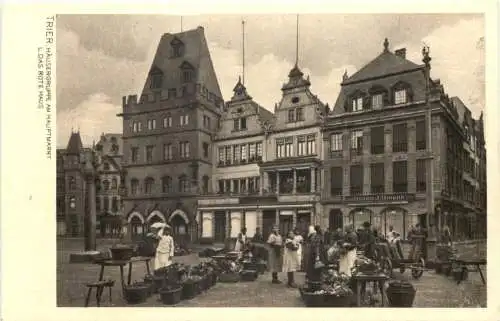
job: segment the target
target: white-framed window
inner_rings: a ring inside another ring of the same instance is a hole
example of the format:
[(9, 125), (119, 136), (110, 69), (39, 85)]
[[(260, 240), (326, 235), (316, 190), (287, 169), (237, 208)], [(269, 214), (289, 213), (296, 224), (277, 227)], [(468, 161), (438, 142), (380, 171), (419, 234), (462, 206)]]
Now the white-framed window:
[(279, 139), (276, 139), (276, 152), (277, 158), (280, 158), (285, 157), (285, 142), (283, 138)]
[(383, 94), (376, 94), (372, 96), (372, 108), (374, 109), (378, 109), (383, 107)]
[(231, 164), (232, 156), (232, 146), (226, 146), (225, 149), (225, 163), (227, 164)]
[(239, 131), (246, 130), (247, 128), (246, 117), (242, 117), (240, 118), (234, 119), (234, 123), (233, 128), (234, 131)]
[(137, 132), (138, 132), (138, 123), (134, 121), (132, 124), (132, 128), (134, 133)]
[(181, 115), (180, 118), (180, 124), (181, 126), (185, 126), (189, 124), (189, 115)]
[(256, 143), (250, 143), (249, 146), (249, 158), (252, 162), (253, 161), (256, 159)]
[(258, 142), (256, 145), (257, 155), (258, 158), (262, 158), (263, 154), (263, 147), (262, 142)]
[(167, 116), (163, 119), (163, 126), (164, 128), (168, 128), (172, 127), (172, 117), (169, 115)]
[(233, 155), (234, 161), (235, 163), (240, 161), (241, 152), (240, 151), (240, 145), (234, 145), (233, 148), (234, 150)]
[(315, 135), (308, 135), (306, 139), (306, 154), (309, 155), (315, 155), (316, 153), (316, 139)]
[(297, 154), (298, 156), (302, 156), (306, 154), (306, 137), (304, 136), (298, 136), (297, 139)]
[(342, 151), (343, 149), (343, 143), (342, 141), (343, 137), (342, 133), (335, 133), (331, 135), (330, 142), (330, 148), (332, 152), (335, 151)]
[(351, 132), (351, 148), (353, 149), (357, 149), (362, 148), (363, 131), (361, 130), (358, 130)]
[(285, 139), (285, 157), (292, 157), (293, 155), (293, 137), (289, 137)]
[(156, 129), (156, 119), (151, 119), (147, 121), (148, 125), (148, 130), (152, 130)]
[(403, 104), (407, 103), (407, 90), (405, 89), (398, 89), (400, 90), (396, 90), (394, 94), (394, 101), (396, 105), (399, 104)]
[(132, 124), (132, 129), (134, 133), (141, 132), (142, 130), (142, 123), (138, 121), (134, 121)]
[(242, 161), (246, 161), (247, 159), (247, 146), (246, 144), (242, 144), (240, 149), (241, 153), (241, 159)]
[(352, 101), (352, 111), (362, 111), (363, 109), (363, 98), (361, 97), (357, 97), (359, 98), (354, 98)]
[(190, 143), (188, 142), (182, 142), (181, 141), (179, 150), (180, 152), (180, 157), (183, 158), (189, 158), (190, 156)]
[(171, 160), (173, 159), (173, 155), (172, 144), (168, 143), (170, 144), (164, 144), (164, 160)]

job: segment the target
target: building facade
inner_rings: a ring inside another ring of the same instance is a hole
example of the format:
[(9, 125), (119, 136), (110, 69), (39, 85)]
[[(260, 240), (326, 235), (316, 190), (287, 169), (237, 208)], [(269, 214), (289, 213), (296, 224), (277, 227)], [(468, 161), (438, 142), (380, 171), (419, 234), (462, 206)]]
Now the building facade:
[(122, 197), (123, 191), (123, 173), (122, 169), (123, 145), (121, 134), (103, 133), (98, 142), (94, 145), (94, 150), (98, 158), (97, 176), (96, 183), (96, 202), (95, 202), (97, 217), (97, 235), (103, 237), (117, 237), (121, 235), (123, 226), (123, 218), (124, 218)]
[[(464, 148), (472, 140), (467, 138), (467, 131), (483, 138), (481, 120), (475, 126), (471, 126), (473, 121), (468, 125), (461, 119), (472, 119), (466, 108), (457, 108), (456, 102), (447, 96), (439, 79), (430, 79), (428, 97), (432, 111), (431, 126), (432, 152), (425, 146), (428, 132), (425, 114), (427, 107), (425, 65), (416, 64), (406, 59), (406, 48), (391, 52), (386, 38), (382, 53), (350, 77), (345, 74), (342, 80), (340, 93), (332, 112), (326, 119), (323, 130), (325, 142), (325, 155), (324, 166), (325, 176), (322, 200), (330, 229), (335, 229), (352, 223), (358, 228), (364, 221), (368, 221), (385, 233), (391, 225), (406, 237), (411, 226), (420, 223), (426, 226), (427, 160), (432, 157), (434, 175), (433, 186), (435, 206), (430, 223), (440, 228), (448, 224), (456, 238), (470, 227), (470, 221), (459, 218), (470, 217), (481, 211), (486, 212), (485, 203), (478, 202), (478, 210), (472, 209), (473, 203), (464, 199), (464, 189), (471, 195), (476, 195), (472, 190), (473, 183), (464, 179)], [(478, 139), (479, 149), (484, 152), (484, 140)], [(475, 183), (478, 195), (482, 195), (479, 181)], [(478, 155), (476, 163), (485, 164)], [(472, 163), (472, 157), (468, 152), (468, 162)]]
[(198, 235), (196, 218), (197, 197), (201, 191), (210, 189), (212, 174), (212, 137), (215, 133), (223, 106), (223, 100), (207, 46), (203, 27), (176, 34), (164, 34), (160, 41), (140, 98), (134, 95), (123, 98), (123, 110), (120, 115), (123, 119), (123, 168), (125, 172), (126, 195), (123, 199), (124, 208), (129, 226), (129, 236), (141, 235), (146, 227), (157, 221), (168, 222), (173, 226), (175, 237), (181, 241), (193, 240)]
[(247, 227), (247, 236), (252, 237), (256, 228), (260, 228), (265, 238), (269, 234), (273, 225), (278, 224), (283, 234), (297, 226), (305, 231), (310, 223), (321, 224), (322, 208), (320, 202), (321, 166), (321, 125), (328, 108), (309, 89), (310, 83), (296, 65), (290, 72), (288, 82), (282, 86), (282, 100), (276, 105), (274, 114), (255, 103), (240, 80), (234, 88), (234, 95), (227, 105), (221, 120), (221, 126), (214, 142), (214, 147), (217, 153), (214, 163), (213, 189), (218, 195), (202, 197), (198, 200), (198, 220), (201, 224), (201, 236), (203, 240), (220, 242), (235, 238), (243, 227)]
[(81, 155), (84, 150), (79, 132), (75, 132), (71, 134), (66, 149), (58, 149), (56, 152), (56, 185), (57, 235), (62, 236), (64, 235), (77, 237), (83, 235), (84, 227), (84, 219), (86, 208), (86, 195), (85, 191), (86, 185), (85, 178), (82, 172)]

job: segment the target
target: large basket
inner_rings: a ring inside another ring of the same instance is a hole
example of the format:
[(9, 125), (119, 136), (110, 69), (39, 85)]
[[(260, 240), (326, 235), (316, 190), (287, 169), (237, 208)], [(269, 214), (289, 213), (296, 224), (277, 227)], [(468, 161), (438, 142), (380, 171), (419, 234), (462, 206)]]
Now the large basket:
[(114, 260), (121, 260), (125, 261), (128, 260), (133, 257), (135, 250), (132, 246), (128, 246), (122, 245), (124, 246), (111, 247), (110, 250), (111, 254), (111, 258)]
[(416, 290), (413, 285), (407, 282), (402, 282), (396, 281), (390, 283), (386, 291), (387, 296), (389, 303), (390, 307), (412, 307), (416, 293)]
[(306, 292), (303, 288), (299, 288), (299, 291), (302, 299), (306, 307), (325, 307), (325, 298), (324, 300), (325, 295), (320, 293), (310, 292)]
[(165, 289), (163, 288), (159, 290), (161, 300), (163, 304), (168, 305), (173, 305), (178, 304), (181, 300), (181, 298), (183, 289), (182, 285), (174, 288), (167, 288)]
[(223, 273), (219, 275), (219, 282), (226, 283), (236, 283), (240, 281), (240, 277), (239, 273), (230, 272), (228, 273)]
[(151, 289), (150, 285), (143, 282), (139, 282), (141, 283), (137, 283), (124, 287), (124, 297), (127, 303), (130, 304), (138, 304), (143, 302), (146, 301), (146, 300)]
[(351, 303), (352, 299), (352, 295), (338, 296), (331, 294), (325, 294), (323, 298), (324, 298), (324, 306), (327, 307), (349, 307)]

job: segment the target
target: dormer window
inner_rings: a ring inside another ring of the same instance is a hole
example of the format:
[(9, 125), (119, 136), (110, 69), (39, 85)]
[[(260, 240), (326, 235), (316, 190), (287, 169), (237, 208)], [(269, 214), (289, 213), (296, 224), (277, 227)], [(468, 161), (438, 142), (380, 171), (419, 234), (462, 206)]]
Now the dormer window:
[(379, 109), (383, 107), (383, 94), (376, 94), (372, 96), (372, 108), (375, 109)]
[(184, 70), (182, 74), (183, 78), (183, 82), (186, 83), (191, 82), (193, 79), (193, 71), (191, 70)]
[(182, 41), (180, 41), (176, 36), (171, 42), (172, 58), (182, 57), (184, 53), (184, 45)]
[(303, 108), (299, 107), (300, 108), (296, 108), (296, 121), (303, 121), (304, 119), (304, 117)]
[(294, 109), (290, 109), (289, 111), (288, 109), (288, 122), (295, 122), (295, 111)]
[(247, 129), (246, 118), (247, 117), (243, 117), (235, 119), (234, 118), (234, 123), (233, 127), (234, 131), (240, 131), (245, 130)]
[(158, 89), (162, 87), (163, 76), (163, 72), (158, 68), (159, 67), (153, 66), (151, 70), (149, 75), (150, 77), (150, 88), (153, 89)]
[(362, 111), (363, 109), (363, 98), (361, 97), (357, 97), (352, 99), (352, 111)]
[(394, 102), (397, 106), (399, 104), (403, 104), (407, 103), (407, 90), (405, 89), (399, 89), (394, 92)]

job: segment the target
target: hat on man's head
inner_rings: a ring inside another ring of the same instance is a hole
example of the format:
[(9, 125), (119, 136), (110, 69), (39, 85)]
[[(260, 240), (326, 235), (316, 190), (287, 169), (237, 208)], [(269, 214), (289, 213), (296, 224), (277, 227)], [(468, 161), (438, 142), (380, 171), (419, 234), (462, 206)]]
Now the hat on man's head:
[(370, 222), (366, 221), (363, 223), (363, 227), (368, 228), (371, 226)]

